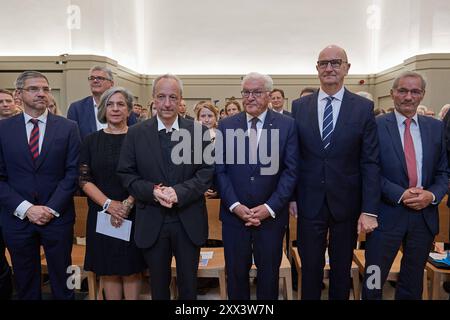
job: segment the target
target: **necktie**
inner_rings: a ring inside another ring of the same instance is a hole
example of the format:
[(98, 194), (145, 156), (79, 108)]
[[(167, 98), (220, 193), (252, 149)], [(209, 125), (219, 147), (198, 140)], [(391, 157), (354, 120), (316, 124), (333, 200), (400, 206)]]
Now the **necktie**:
[(330, 97), (330, 96), (326, 98), (327, 102), (325, 107), (323, 119), (322, 134), (322, 138), (324, 149), (327, 149), (330, 145), (333, 129), (333, 111), (332, 102), (334, 98), (335, 97)]
[(405, 123), (404, 139), (404, 151), (407, 168), (408, 177), (409, 181), (409, 187), (416, 187), (418, 181), (417, 168), (414, 145), (410, 130), (411, 119), (406, 119), (404, 123)]
[(29, 142), (29, 147), (33, 160), (35, 160), (38, 158), (39, 154), (39, 120), (37, 119), (30, 119), (30, 121), (34, 126), (31, 132)]
[(257, 132), (257, 127), (256, 125), (259, 120), (257, 117), (255, 117), (251, 119), (251, 127), (249, 133), (249, 138), (250, 158), (250, 164), (256, 164), (257, 162), (257, 149), (258, 145)]

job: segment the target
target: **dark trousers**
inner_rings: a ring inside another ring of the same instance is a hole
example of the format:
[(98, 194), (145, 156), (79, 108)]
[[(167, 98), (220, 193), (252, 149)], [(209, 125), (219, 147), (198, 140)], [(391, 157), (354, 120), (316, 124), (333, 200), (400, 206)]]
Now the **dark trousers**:
[(283, 236), (285, 232), (285, 227), (274, 224), (269, 228), (262, 229), (256, 228), (240, 227), (229, 224), (223, 224), (222, 228), (226, 266), (228, 298), (231, 300), (250, 300), (249, 273), (252, 263), (252, 254), (257, 268), (257, 300), (274, 300), (278, 299), (279, 291), (279, 269), (282, 257), (282, 248)]
[(171, 262), (174, 255), (176, 262), (177, 277), (178, 297), (181, 300), (196, 300), (197, 296), (197, 274), (200, 251), (200, 247), (196, 246), (189, 238), (180, 221), (176, 222), (164, 223), (161, 229), (159, 237), (156, 243), (151, 247), (143, 250), (143, 254), (146, 262), (149, 268), (152, 300), (170, 300)]
[(73, 224), (55, 225), (51, 222), (45, 226), (40, 226), (29, 223), (23, 228), (19, 230), (14, 230), (11, 228), (3, 228), (4, 239), (11, 255), (14, 277), (18, 299), (23, 300), (39, 300), (42, 298), (41, 291), (41, 267), (40, 246), (43, 246), (47, 262), (50, 282), (53, 298), (59, 300), (70, 300), (74, 299), (74, 291), (67, 284), (68, 277), (74, 274), (68, 272), (68, 268), (71, 264), (71, 255), (73, 239)]
[[(388, 231), (376, 229), (373, 233), (368, 236), (366, 244), (366, 267), (362, 295), (362, 299), (382, 299), (382, 289), (396, 255), (402, 244), (403, 248), (403, 255), (399, 277), (396, 287), (395, 299), (404, 300), (422, 300), (423, 280), (424, 268), (431, 248), (434, 236), (431, 234), (421, 213), (412, 212), (408, 216), (407, 223), (399, 223), (394, 227)], [(378, 288), (375, 284), (377, 279), (373, 278), (374, 272), (374, 267), (379, 269), (380, 279)]]
[(11, 271), (5, 256), (5, 244), (4, 244), (2, 232), (0, 226), (0, 300), (7, 300), (11, 299), (12, 293), (12, 286)]
[[(325, 252), (328, 245), (330, 270), (329, 287), (329, 300), (348, 300), (350, 292), (351, 282), (350, 273), (353, 255), (353, 249), (355, 245), (357, 232), (356, 229), (356, 219), (345, 221), (335, 221), (325, 201), (318, 215), (312, 220), (306, 219), (299, 215), (298, 220), (298, 248), (302, 266), (302, 278), (301, 297), (305, 300), (320, 300), (325, 262)], [(329, 232), (329, 238), (327, 244), (327, 235)]]

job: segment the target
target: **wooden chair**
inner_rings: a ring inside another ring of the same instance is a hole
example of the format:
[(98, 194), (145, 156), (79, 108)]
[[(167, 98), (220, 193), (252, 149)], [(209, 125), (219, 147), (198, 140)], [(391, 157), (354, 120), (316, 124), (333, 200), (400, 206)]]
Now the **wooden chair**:
[[(198, 273), (198, 278), (205, 277), (219, 278), (220, 298), (223, 300), (227, 299), (226, 282), (225, 265), (224, 250), (222, 246), (218, 248), (201, 248), (202, 252), (213, 251), (213, 258), (209, 260), (207, 266), (199, 266)], [(208, 213), (209, 239), (218, 240), (222, 240), (222, 225), (219, 219), (220, 207), (220, 199), (207, 199), (206, 204)], [(292, 300), (292, 291), (291, 266), (284, 252), (280, 269), (280, 278), (283, 278), (284, 295), (287, 300)], [(257, 269), (255, 265), (253, 265), (248, 276), (253, 277), (257, 277)], [(176, 277), (176, 267), (175, 258), (172, 261), (172, 277)]]
[[(224, 250), (223, 247), (215, 248), (201, 248), (201, 252), (213, 252), (213, 257), (208, 262), (207, 266), (199, 266), (197, 274), (198, 278), (219, 278), (220, 297), (222, 301), (227, 299), (226, 285), (225, 266)], [(208, 216), (208, 238), (212, 240), (222, 240), (222, 227), (219, 219), (220, 205), (220, 199), (207, 199), (206, 204)], [(171, 264), (172, 282), (172, 295), (176, 297), (176, 288), (175, 284), (176, 272), (176, 262), (174, 257)]]
[[(297, 297), (300, 301), (301, 297), (301, 279), (302, 275), (301, 268), (301, 259), (297, 248), (292, 247), (292, 241), (290, 244), (290, 248), (292, 259), (294, 263), (298, 274), (297, 285)], [(350, 272), (353, 285), (353, 295), (355, 300), (358, 300), (360, 296), (360, 291), (359, 270), (357, 265), (353, 261)], [(296, 218), (290, 216), (290, 223), (289, 221), (290, 229), (290, 233), (291, 241), (297, 240), (297, 223)], [(330, 267), (329, 263), (326, 263), (324, 269), (324, 279), (329, 278)]]
[[(85, 253), (86, 253), (86, 248), (84, 244), (80, 244), (74, 243), (72, 247), (72, 265), (77, 266), (82, 270), (82, 279), (87, 276), (88, 282), (88, 289), (89, 287), (88, 295), (90, 300), (103, 299), (102, 291), (97, 284), (96, 275), (92, 272), (87, 272), (83, 270)], [(87, 197), (74, 197), (75, 210), (76, 218), (75, 216), (74, 235), (75, 239), (84, 238), (86, 237), (86, 225), (88, 210)], [(47, 262), (44, 256), (41, 262), (42, 273), (48, 273), (48, 269)]]
[[(440, 290), (443, 281), (450, 280), (450, 269), (442, 269), (435, 267), (432, 263), (427, 262), (425, 267), (430, 279), (430, 299), (435, 300), (439, 299), (440, 294)], [(435, 242), (450, 243), (449, 236), (450, 220), (449, 213), (450, 215), (449, 209), (447, 206), (447, 197), (446, 195), (439, 205), (439, 233), (435, 237)]]
[[(400, 270), (401, 262), (403, 255), (400, 249), (393, 261), (393, 262), (390, 270), (388, 274), (387, 281), (398, 281)], [(365, 250), (357, 249), (354, 250), (353, 258), (354, 264), (355, 262), (357, 266), (359, 271), (364, 280), (365, 258)], [(422, 299), (428, 299), (428, 290), (427, 275), (427, 271), (425, 268), (423, 278), (423, 288)], [(361, 234), (359, 238), (357, 242), (365, 240), (365, 234)], [(358, 294), (358, 300), (360, 297)]]

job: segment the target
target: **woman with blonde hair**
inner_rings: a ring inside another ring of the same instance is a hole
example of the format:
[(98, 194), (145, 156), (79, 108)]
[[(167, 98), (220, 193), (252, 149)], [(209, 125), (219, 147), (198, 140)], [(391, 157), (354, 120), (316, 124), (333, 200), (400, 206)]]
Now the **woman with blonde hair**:
[(236, 100), (229, 100), (225, 105), (225, 112), (227, 116), (231, 116), (240, 113), (242, 110), (240, 103)]

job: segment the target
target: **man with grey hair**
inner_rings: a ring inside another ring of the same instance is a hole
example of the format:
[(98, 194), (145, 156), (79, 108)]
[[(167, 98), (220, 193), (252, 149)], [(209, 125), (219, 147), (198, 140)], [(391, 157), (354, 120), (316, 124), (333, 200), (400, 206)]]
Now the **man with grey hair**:
[[(221, 201), (220, 218), (222, 222), (227, 279), (228, 298), (232, 300), (250, 299), (249, 275), (253, 257), (258, 271), (257, 300), (277, 300), (279, 293), (279, 268), (281, 263), (283, 238), (288, 221), (288, 202), (297, 182), (297, 168), (299, 161), (298, 143), (295, 123), (292, 118), (283, 115), (268, 108), (273, 82), (269, 76), (251, 72), (242, 79), (242, 94), (245, 111), (232, 117), (227, 117), (219, 122), (219, 130), (223, 139), (223, 151), (217, 148), (216, 179)], [(266, 169), (275, 163), (278, 169), (266, 174)]]
[[(114, 86), (113, 73), (109, 68), (100, 66), (93, 66), (89, 71), (88, 79), (92, 95), (74, 102), (68, 107), (67, 118), (77, 122), (80, 131), (80, 135), (82, 139), (91, 133), (105, 128), (105, 124), (103, 124), (97, 119), (99, 101), (103, 93), (110, 88)], [(131, 113), (128, 120), (128, 126), (135, 124), (137, 121), (135, 114)]]
[[(395, 79), (391, 92), (395, 108), (394, 112), (377, 117), (378, 137), (380, 147), (381, 189), (382, 194), (378, 216), (379, 227), (368, 237), (366, 245), (366, 269), (363, 287), (363, 299), (382, 299), (382, 286), (386, 280), (392, 264), (400, 248), (403, 254), (399, 277), (396, 287), (395, 299), (406, 300), (418, 300), (422, 298), (424, 268), (435, 236), (439, 230), (439, 219), (438, 206), (448, 189), (448, 167), (444, 137), (444, 126), (442, 122), (430, 117), (418, 115), (417, 109), (425, 94), (425, 81), (419, 73), (407, 71)], [(374, 267), (379, 269), (374, 274)]]
[[(197, 296), (197, 276), (200, 248), (208, 238), (208, 225), (204, 194), (211, 186), (214, 170), (213, 166), (205, 162), (202, 151), (210, 145), (210, 140), (203, 141), (203, 133), (207, 132), (207, 128), (197, 123), (178, 116), (180, 102), (182, 98), (182, 81), (174, 75), (167, 74), (157, 77), (153, 82), (153, 100), (157, 115), (130, 128), (122, 146), (117, 172), (128, 192), (135, 198), (136, 208), (135, 240), (138, 247), (142, 249), (151, 277), (151, 292), (153, 300), (170, 299), (171, 263), (173, 255), (176, 261), (178, 297), (183, 300), (194, 300)], [(188, 150), (183, 149), (183, 158), (180, 164), (176, 157), (179, 153), (172, 152), (179, 142), (180, 135), (189, 146)], [(191, 148), (195, 149), (199, 145), (200, 163)]]
[(40, 247), (43, 246), (47, 262), (52, 293), (55, 299), (74, 299), (73, 288), (68, 287), (68, 268), (71, 264), (71, 255), (75, 214), (73, 197), (78, 177), (78, 160), (80, 148), (80, 140), (77, 125), (72, 121), (49, 113), (48, 109), (50, 90), (47, 78), (41, 73), (34, 71), (25, 71), (16, 79), (16, 91), (23, 103), (24, 112), (0, 122), (0, 195), (1, 218), (5, 243), (11, 255), (16, 290), (18, 299), (31, 300), (41, 299), (41, 262)]

